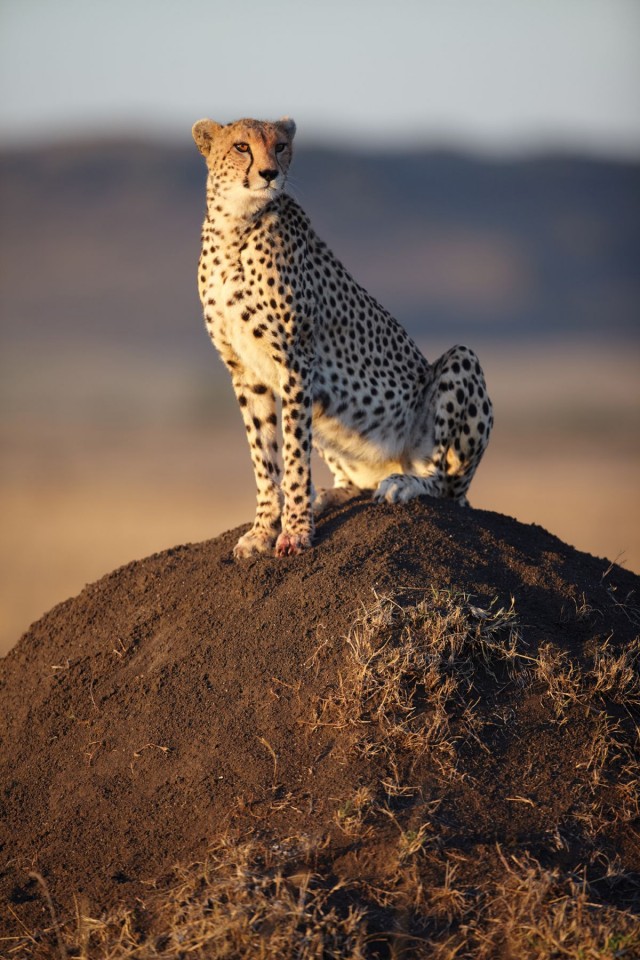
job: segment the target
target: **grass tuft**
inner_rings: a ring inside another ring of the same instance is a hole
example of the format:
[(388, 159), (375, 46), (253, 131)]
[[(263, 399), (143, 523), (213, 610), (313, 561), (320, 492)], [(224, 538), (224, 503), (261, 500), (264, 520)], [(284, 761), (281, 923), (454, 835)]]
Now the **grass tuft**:
[(478, 944), (477, 960), (489, 960), (498, 956), (525, 957), (529, 960), (550, 960), (554, 958), (570, 960), (618, 960), (636, 958), (640, 949), (640, 928), (636, 917), (593, 899), (593, 892), (584, 878), (561, 875), (558, 869), (545, 870), (531, 857), (503, 859), (505, 876), (487, 903), (484, 923), (475, 925), (474, 935)]
[(67, 928), (70, 955), (86, 960), (181, 960), (188, 957), (275, 960), (283, 957), (313, 960), (329, 957), (364, 960), (367, 928), (364, 909), (346, 901), (340, 882), (325, 883), (306, 865), (308, 846), (292, 844), (269, 847), (252, 839), (242, 842), (227, 838), (216, 844), (204, 862), (178, 869), (171, 887), (150, 896), (148, 902), (134, 910), (120, 909), (105, 919), (93, 919), (79, 914), (74, 938)]
[(381, 598), (355, 625), (347, 639), (348, 657), (336, 692), (323, 702), (319, 723), (326, 722), (338, 726), (351, 726), (357, 729), (359, 751), (365, 756), (384, 754), (392, 762), (398, 752), (407, 751), (416, 756), (429, 752), (447, 776), (455, 774), (459, 730), (455, 734), (451, 722), (455, 719), (464, 739), (476, 739), (483, 722), (473, 707), (477, 697), (475, 682), (480, 672), (496, 679), (498, 671), (507, 681), (514, 678), (521, 667), (518, 651), (519, 633), (513, 605), (507, 610), (494, 604), (489, 610), (472, 605), (465, 596), (448, 591), (433, 591), (429, 597), (415, 606), (403, 607), (391, 598)]

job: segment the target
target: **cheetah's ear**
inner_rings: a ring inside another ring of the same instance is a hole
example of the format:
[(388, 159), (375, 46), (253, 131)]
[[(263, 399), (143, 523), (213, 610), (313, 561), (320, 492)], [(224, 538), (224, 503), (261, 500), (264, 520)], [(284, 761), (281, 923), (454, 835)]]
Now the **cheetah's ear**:
[(211, 149), (213, 139), (217, 131), (221, 129), (221, 125), (208, 119), (201, 119), (194, 124), (192, 130), (192, 135), (197, 146), (202, 155), (206, 157), (209, 153)]
[(280, 126), (284, 129), (291, 140), (294, 138), (296, 131), (296, 125), (293, 119), (286, 117), (282, 117), (278, 122)]

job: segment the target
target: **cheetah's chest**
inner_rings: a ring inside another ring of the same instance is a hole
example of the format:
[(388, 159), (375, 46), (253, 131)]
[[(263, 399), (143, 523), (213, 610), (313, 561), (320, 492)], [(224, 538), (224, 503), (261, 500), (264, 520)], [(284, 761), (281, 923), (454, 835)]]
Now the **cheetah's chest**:
[(229, 348), (241, 362), (245, 370), (257, 381), (277, 391), (279, 384), (278, 367), (273, 357), (268, 335), (256, 336), (257, 322), (255, 318), (256, 305), (240, 264), (236, 263), (211, 273), (207, 290), (207, 298), (213, 307), (208, 312), (207, 326), (215, 345), (222, 354)]

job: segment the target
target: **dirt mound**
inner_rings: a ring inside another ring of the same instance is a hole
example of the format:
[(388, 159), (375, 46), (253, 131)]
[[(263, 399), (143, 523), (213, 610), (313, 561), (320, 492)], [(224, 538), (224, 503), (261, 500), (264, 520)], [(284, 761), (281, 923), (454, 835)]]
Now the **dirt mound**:
[[(153, 899), (176, 884), (175, 866), (213, 858), (219, 879), (225, 872), (223, 846), (234, 842), (234, 878), (241, 844), (248, 865), (267, 876), (324, 876), (335, 930), (360, 916), (370, 956), (381, 956), (370, 932), (392, 929), (435, 943), (471, 926), (467, 912), (471, 903), (510, 903), (505, 877), (525, 885), (527, 870), (560, 884), (582, 869), (591, 904), (601, 901), (603, 910), (634, 910), (638, 785), (630, 738), (640, 695), (635, 638), (639, 577), (607, 562), (576, 551), (542, 529), (495, 514), (423, 499), (404, 506), (375, 505), (354, 499), (320, 523), (316, 547), (302, 557), (233, 562), (231, 552), (239, 530), (202, 544), (182, 546), (120, 568), (41, 618), (0, 665), (0, 840), (4, 857), (0, 883), (6, 936), (31, 932), (20, 948), (45, 957), (52, 910), (62, 925), (78, 908), (95, 918), (136, 906), (130, 937), (160, 936), (149, 956), (165, 956)], [(412, 889), (446, 891), (437, 910), (431, 894), (405, 896)], [(335, 955), (359, 956), (344, 945)], [(224, 956), (253, 955), (236, 947)], [(200, 873), (190, 897), (205, 884)], [(204, 956), (224, 955), (220, 945)]]

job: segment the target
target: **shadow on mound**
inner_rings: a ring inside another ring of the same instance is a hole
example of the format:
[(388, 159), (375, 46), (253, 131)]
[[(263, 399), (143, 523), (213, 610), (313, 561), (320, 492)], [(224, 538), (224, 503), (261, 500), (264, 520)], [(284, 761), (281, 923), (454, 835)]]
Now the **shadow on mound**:
[[(91, 916), (134, 904), (141, 939), (159, 926), (152, 899), (173, 886), (175, 864), (189, 864), (228, 843), (247, 844), (269, 875), (325, 877), (319, 902), (331, 902), (334, 925), (358, 917), (371, 957), (388, 955), (370, 937), (392, 928), (426, 943), (473, 928), (469, 911), (497, 895), (515, 869), (591, 877), (590, 902), (600, 898), (604, 910), (632, 908), (633, 820), (638, 814), (637, 771), (629, 746), (640, 690), (637, 672), (637, 576), (568, 546), (542, 529), (488, 512), (461, 509), (424, 498), (404, 506), (374, 505), (357, 498), (320, 522), (316, 546), (302, 557), (232, 562), (237, 530), (205, 543), (178, 547), (116, 570), (40, 619), (0, 665), (2, 894), (8, 931), (42, 930), (52, 923), (42, 891), (44, 880), (61, 922), (74, 912), (77, 897)], [(344, 894), (337, 906), (329, 894), (338, 879)], [(426, 891), (448, 889), (438, 908)]]

